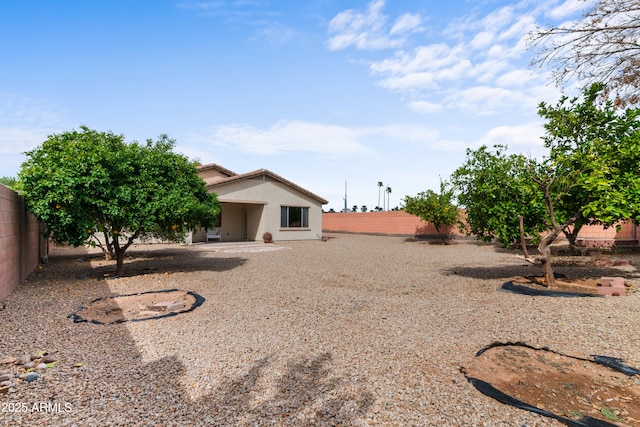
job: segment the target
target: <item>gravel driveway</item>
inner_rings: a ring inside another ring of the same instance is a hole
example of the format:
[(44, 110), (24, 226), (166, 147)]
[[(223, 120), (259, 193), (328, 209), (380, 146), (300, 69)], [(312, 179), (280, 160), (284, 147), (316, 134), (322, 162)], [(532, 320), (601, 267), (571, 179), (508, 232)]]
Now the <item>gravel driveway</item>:
[[(33, 382), (17, 381), (11, 393), (0, 394), (0, 425), (15, 426), (259, 425), (510, 426), (554, 426), (558, 422), (495, 402), (472, 388), (460, 371), (481, 348), (495, 341), (518, 341), (579, 357), (597, 354), (623, 358), (630, 366), (640, 367), (640, 291), (625, 297), (597, 298), (559, 298), (522, 296), (496, 290), (501, 284), (514, 276), (539, 272), (516, 258), (514, 252), (466, 240), (445, 247), (397, 237), (332, 234), (327, 241), (281, 242), (273, 246), (163, 245), (131, 247), (125, 270), (134, 276), (105, 280), (104, 275), (116, 267), (85, 251), (59, 249), (4, 301), (6, 307), (0, 310), (0, 358), (46, 351), (58, 361)], [(97, 297), (176, 288), (199, 293), (207, 302), (190, 313), (162, 319), (112, 325), (73, 323), (67, 316)], [(593, 275), (623, 275), (632, 283), (639, 281), (635, 267), (587, 269)], [(560, 266), (557, 271), (571, 276), (586, 270)]]

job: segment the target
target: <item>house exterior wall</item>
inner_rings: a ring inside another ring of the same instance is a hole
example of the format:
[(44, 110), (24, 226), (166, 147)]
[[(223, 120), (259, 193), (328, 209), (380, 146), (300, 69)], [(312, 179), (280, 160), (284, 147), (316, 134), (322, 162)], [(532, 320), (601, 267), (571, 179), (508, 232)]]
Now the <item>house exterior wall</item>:
[(4, 185), (0, 185), (0, 301), (6, 298), (16, 286), (24, 280), (32, 270), (38, 266), (42, 257), (46, 256), (48, 252), (47, 241), (40, 235), (40, 224), (33, 215), (27, 212), (23, 198)]
[[(246, 217), (246, 240), (261, 240), (264, 232), (272, 232), (274, 241), (322, 239), (322, 203), (268, 176), (260, 176), (252, 179), (244, 179), (218, 186), (211, 187), (210, 191), (216, 193), (222, 205), (222, 225), (221, 230), (223, 240), (242, 240), (243, 221)], [(281, 206), (309, 207), (309, 228), (280, 228)]]

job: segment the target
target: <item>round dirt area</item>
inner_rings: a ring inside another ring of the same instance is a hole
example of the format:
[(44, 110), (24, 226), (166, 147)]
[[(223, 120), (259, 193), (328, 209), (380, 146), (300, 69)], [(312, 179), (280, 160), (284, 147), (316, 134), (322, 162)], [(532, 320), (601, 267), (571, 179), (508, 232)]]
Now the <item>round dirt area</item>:
[[(504, 283), (501, 287), (502, 290), (526, 295), (538, 296), (577, 297), (597, 297), (606, 296), (600, 294), (599, 291), (602, 287), (600, 282), (602, 278), (590, 278), (574, 279), (570, 280), (563, 277), (556, 278), (556, 287), (552, 288), (548, 287), (544, 278), (539, 276), (527, 276), (525, 277), (519, 276), (508, 282)], [(611, 288), (610, 294), (616, 296), (623, 296), (632, 291), (631, 285), (626, 285), (621, 288)], [(626, 283), (626, 281), (621, 277), (619, 279)]]
[(568, 356), (545, 349), (537, 349), (521, 343), (495, 343), (478, 353), (472, 365), (461, 369), (469, 381), (482, 393), (504, 403), (554, 418), (568, 425), (577, 426), (608, 426), (613, 425), (640, 426), (640, 370), (625, 365), (618, 359), (594, 355), (592, 360)]
[(203, 303), (205, 299), (196, 293), (175, 289), (156, 291), (126, 295), (118, 295), (94, 300), (85, 307), (81, 307), (77, 312), (68, 316), (76, 322), (88, 322), (98, 324), (109, 324), (163, 318), (191, 311)]

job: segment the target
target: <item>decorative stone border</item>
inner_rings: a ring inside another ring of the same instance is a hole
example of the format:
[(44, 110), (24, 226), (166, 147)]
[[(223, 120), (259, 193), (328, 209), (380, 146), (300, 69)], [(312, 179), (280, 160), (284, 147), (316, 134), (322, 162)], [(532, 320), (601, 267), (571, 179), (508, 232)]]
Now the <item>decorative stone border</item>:
[(566, 297), (602, 297), (602, 295), (591, 293), (576, 292), (560, 291), (539, 289), (535, 289), (527, 286), (515, 284), (512, 280), (503, 284), (499, 289), (505, 291), (523, 295), (532, 296)]
[[(82, 317), (81, 312), (82, 310), (88, 308), (84, 306), (80, 306), (77, 311), (68, 315), (67, 318), (72, 319), (74, 323), (112, 324), (116, 324), (128, 322), (135, 322), (148, 320), (165, 318), (174, 316), (192, 311), (204, 303), (206, 299), (195, 292), (190, 291), (185, 293), (192, 296), (196, 301), (189, 307), (183, 310), (177, 311), (169, 311), (165, 313), (147, 317), (131, 319), (119, 319), (113, 322), (106, 323), (98, 321), (94, 319), (90, 321)], [(125, 294), (98, 298), (91, 301), (89, 305), (98, 301), (112, 299), (157, 293), (157, 294), (175, 292), (179, 292), (182, 290), (176, 289), (152, 291), (132, 294)]]

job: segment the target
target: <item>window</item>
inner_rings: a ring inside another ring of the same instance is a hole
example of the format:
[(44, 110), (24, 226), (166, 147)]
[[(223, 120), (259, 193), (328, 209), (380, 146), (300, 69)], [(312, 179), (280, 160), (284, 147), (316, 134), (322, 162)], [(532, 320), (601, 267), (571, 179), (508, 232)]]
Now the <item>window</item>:
[(308, 215), (309, 217), (309, 208), (305, 207), (301, 207), (281, 206), (281, 228), (308, 228), (309, 226)]

